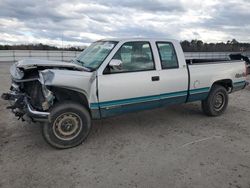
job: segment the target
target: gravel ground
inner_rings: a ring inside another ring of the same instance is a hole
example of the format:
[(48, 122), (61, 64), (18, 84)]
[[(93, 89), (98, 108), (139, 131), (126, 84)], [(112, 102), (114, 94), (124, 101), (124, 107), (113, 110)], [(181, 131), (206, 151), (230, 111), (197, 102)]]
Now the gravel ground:
[[(0, 187), (91, 187), (95, 188), (102, 187), (196, 187), (222, 187), (250, 188), (250, 86), (244, 90), (230, 95), (230, 100), (228, 108), (225, 114), (219, 117), (212, 118), (203, 115), (200, 109), (200, 103), (192, 103), (154, 110), (135, 113), (93, 122), (93, 128), (87, 140), (81, 145), (75, 148), (64, 150), (56, 150), (47, 145), (41, 136), (39, 124), (30, 124), (19, 121), (6, 109), (7, 103), (0, 99)], [(0, 93), (8, 90), (10, 82), (9, 77), (9, 69), (10, 63), (0, 63)]]

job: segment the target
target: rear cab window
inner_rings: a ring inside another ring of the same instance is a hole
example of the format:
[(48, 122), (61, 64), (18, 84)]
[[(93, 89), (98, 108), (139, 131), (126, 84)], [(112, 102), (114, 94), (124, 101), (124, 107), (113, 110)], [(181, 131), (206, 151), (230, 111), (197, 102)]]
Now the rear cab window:
[(171, 42), (156, 42), (157, 50), (158, 48), (158, 53), (160, 58), (161, 64), (162, 69), (166, 69), (179, 68), (178, 60), (177, 57), (174, 46), (173, 45)]

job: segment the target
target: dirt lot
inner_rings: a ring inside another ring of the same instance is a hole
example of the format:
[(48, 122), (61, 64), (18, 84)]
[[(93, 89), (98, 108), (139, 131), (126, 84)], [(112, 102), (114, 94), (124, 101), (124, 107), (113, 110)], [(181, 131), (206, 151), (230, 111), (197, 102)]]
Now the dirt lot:
[[(18, 120), (6, 109), (7, 103), (0, 99), (0, 187), (95, 187), (183, 187), (216, 187), (221, 188), (225, 187), (250, 188), (250, 86), (244, 90), (231, 95), (228, 109), (224, 115), (214, 118), (204, 116), (200, 109), (200, 103), (194, 103), (149, 111), (135, 113), (93, 122), (93, 128), (86, 142), (76, 148), (65, 150), (56, 150), (47, 145), (40, 134), (40, 125), (24, 123)], [(8, 90), (10, 81), (8, 71), (10, 64), (0, 62), (0, 93)]]

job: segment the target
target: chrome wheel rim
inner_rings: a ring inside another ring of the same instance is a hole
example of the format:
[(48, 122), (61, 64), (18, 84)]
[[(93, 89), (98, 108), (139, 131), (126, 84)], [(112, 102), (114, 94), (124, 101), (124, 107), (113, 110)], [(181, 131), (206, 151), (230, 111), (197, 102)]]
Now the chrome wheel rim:
[(53, 132), (56, 137), (62, 140), (71, 140), (77, 137), (80, 133), (82, 129), (82, 122), (81, 118), (77, 114), (69, 112), (62, 114), (56, 118), (56, 119), (53, 124)]
[(219, 92), (217, 93), (216, 94), (214, 98), (213, 104), (214, 108), (216, 111), (220, 111), (224, 106), (225, 102), (225, 97), (223, 93)]

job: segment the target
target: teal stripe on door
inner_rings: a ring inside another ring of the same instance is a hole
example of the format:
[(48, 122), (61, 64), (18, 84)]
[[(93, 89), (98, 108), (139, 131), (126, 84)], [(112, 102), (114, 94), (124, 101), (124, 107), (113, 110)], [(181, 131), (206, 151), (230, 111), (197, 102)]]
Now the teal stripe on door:
[(174, 92), (170, 93), (160, 94), (160, 98), (163, 99), (164, 98), (168, 98), (182, 96), (186, 96), (187, 95), (187, 91), (181, 91), (177, 92)]
[(139, 103), (151, 101), (159, 100), (159, 95), (156, 95), (152, 96), (147, 96), (134, 98), (126, 99), (111, 101), (104, 102), (100, 102), (99, 105), (102, 108), (116, 106), (132, 104), (137, 103)]
[[(182, 97), (186, 97), (187, 95), (187, 91), (176, 91), (178, 92), (174, 92), (157, 95), (150, 96), (146, 96), (133, 98), (117, 100), (112, 101), (108, 101), (97, 103), (91, 103), (90, 106), (91, 109), (105, 108), (112, 107), (119, 107), (123, 105), (130, 105), (138, 103), (142, 103), (146, 102), (155, 101), (172, 98), (177, 98), (179, 99), (175, 102), (179, 103), (180, 102), (179, 98)], [(206, 88), (202, 88), (190, 90), (190, 95), (195, 94), (204, 93), (208, 93), (210, 88), (208, 87), (204, 87)], [(174, 101), (171, 101), (171, 103), (174, 103)], [(202, 98), (204, 97), (203, 95)], [(198, 98), (197, 99), (198, 101)]]

